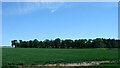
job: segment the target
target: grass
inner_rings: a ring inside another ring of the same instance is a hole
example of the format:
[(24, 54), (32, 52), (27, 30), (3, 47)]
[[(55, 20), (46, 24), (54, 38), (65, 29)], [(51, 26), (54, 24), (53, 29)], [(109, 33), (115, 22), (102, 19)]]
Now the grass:
[(12, 47), (0, 47), (1, 48), (14, 48)]
[(54, 49), (44, 48), (46, 49), (42, 48), (4, 48), (2, 49), (3, 55), (2, 53), (3, 59), (2, 57), (3, 63), (2, 61), (3, 65), (3, 66), (10, 65), (33, 65), (48, 64), (52, 64), (67, 63), (79, 63), (83, 62), (96, 61), (104, 61), (106, 60), (113, 61), (118, 59), (118, 49), (111, 49), (113, 50), (105, 49)]
[(120, 66), (118, 63), (103, 63), (99, 65), (94, 65), (97, 66)]

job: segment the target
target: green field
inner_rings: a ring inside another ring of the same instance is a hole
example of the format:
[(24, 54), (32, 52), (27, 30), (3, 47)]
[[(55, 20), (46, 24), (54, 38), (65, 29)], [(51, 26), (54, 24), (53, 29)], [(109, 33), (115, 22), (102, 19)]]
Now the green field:
[(96, 61), (106, 61), (104, 60), (112, 61), (116, 61), (118, 58), (118, 49), (113, 49), (111, 50), (102, 48), (100, 49), (57, 49), (41, 48), (3, 48), (3, 55), (2, 53), (3, 59), (2, 57), (3, 61), (3, 66), (8, 65), (33, 65), (48, 64), (53, 64), (68, 63), (79, 63), (83, 62)]

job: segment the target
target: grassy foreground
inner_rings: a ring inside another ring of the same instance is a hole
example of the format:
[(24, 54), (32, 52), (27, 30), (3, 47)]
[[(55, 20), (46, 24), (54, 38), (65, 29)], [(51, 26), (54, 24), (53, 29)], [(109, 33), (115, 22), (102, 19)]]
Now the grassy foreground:
[(109, 61), (113, 61), (118, 59), (118, 49), (111, 49), (113, 50), (105, 49), (101, 48), (103, 49), (54, 49), (44, 48), (46, 49), (42, 48), (4, 48), (2, 49), (3, 55), (2, 53), (3, 59), (2, 57), (3, 63), (2, 61), (3, 65), (3, 66), (8, 65), (32, 65), (47, 64), (52, 64), (67, 63), (79, 63), (83, 62), (96, 61), (103, 61), (107, 60)]

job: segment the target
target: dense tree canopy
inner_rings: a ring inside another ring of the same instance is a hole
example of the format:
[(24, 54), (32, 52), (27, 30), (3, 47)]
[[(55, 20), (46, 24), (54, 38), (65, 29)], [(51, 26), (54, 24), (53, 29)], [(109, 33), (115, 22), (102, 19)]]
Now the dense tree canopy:
[(86, 40), (88, 39), (82, 39), (74, 40), (68, 39), (62, 40), (59, 38), (54, 39), (56, 40), (51, 40), (47, 39), (43, 41), (39, 41), (36, 39), (28, 41), (25, 41), (19, 40), (19, 42), (16, 40), (12, 40), (12, 48), (14, 46), (16, 48), (118, 48), (118, 41), (120, 40), (112, 39), (106, 39), (102, 38), (90, 39)]

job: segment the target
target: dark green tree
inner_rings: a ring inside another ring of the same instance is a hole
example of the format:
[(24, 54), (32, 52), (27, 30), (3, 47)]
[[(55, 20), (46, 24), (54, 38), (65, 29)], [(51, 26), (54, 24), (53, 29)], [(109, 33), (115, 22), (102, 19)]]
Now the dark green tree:
[(61, 41), (60, 38), (56, 38), (54, 41), (54, 44), (55, 48), (60, 48)]

